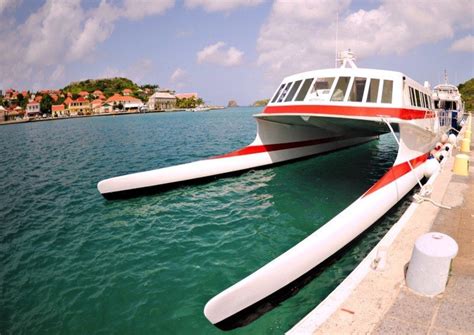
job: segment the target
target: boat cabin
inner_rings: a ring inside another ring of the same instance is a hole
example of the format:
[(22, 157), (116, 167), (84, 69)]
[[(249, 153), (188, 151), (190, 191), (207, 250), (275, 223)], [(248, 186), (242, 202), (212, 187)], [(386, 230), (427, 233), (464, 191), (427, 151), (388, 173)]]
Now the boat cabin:
[(337, 68), (306, 72), (286, 77), (279, 86), (268, 105), (272, 106), (287, 105), (345, 105), (371, 107), (391, 107), (430, 110), (434, 107), (430, 90), (399, 72), (357, 68)]

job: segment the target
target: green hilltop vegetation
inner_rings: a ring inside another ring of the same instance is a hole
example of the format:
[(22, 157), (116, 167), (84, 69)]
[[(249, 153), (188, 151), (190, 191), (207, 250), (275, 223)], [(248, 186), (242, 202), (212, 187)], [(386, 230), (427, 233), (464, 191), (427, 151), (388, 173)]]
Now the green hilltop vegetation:
[(258, 100), (253, 103), (253, 106), (257, 107), (266, 106), (268, 104), (269, 100), (270, 99), (261, 99), (263, 100)]
[(474, 78), (471, 78), (471, 79), (463, 83), (458, 85), (458, 88), (460, 92), (465, 103), (465, 110), (473, 112), (474, 110)]
[(96, 90), (101, 90), (107, 98), (111, 96), (115, 93), (121, 92), (125, 89), (131, 89), (135, 95), (140, 90), (140, 86), (135, 83), (129, 79), (125, 78), (115, 77), (117, 78), (97, 79), (89, 79), (82, 81), (72, 83), (63, 88), (63, 91), (72, 93), (73, 94), (77, 94), (82, 91), (86, 91), (90, 93), (94, 92)]

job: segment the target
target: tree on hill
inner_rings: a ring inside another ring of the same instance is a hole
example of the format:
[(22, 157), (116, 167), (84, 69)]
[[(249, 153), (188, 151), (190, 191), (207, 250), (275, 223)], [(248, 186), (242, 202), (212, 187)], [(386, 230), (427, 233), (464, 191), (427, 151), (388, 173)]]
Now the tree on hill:
[(63, 88), (63, 91), (72, 93), (77, 94), (82, 91), (86, 91), (90, 93), (94, 92), (96, 90), (102, 91), (107, 98), (111, 96), (115, 93), (121, 92), (126, 88), (130, 89), (134, 92), (138, 91), (140, 88), (138, 85), (129, 79), (125, 78), (121, 78), (117, 77), (117, 78), (94, 79), (90, 79), (78, 82), (74, 82), (70, 84)]
[(23, 109), (27, 107), (26, 106), (28, 102), (28, 98), (23, 96), (22, 92), (21, 94), (20, 92), (17, 96), (17, 102), (18, 106), (22, 107)]
[(471, 78), (471, 79), (463, 83), (458, 85), (458, 88), (460, 92), (465, 103), (465, 110), (468, 111), (474, 111), (474, 78)]
[(177, 98), (176, 103), (176, 107), (179, 108), (194, 108), (198, 106), (203, 104), (205, 102), (200, 98), (196, 99), (193, 97), (189, 97), (191, 98), (185, 98), (181, 99)]
[(263, 100), (258, 100), (253, 103), (253, 106), (257, 107), (266, 106), (268, 104), (269, 100), (270, 99), (261, 99)]
[(53, 99), (48, 95), (50, 94), (45, 94), (41, 100), (40, 105), (40, 109), (41, 113), (46, 114), (51, 114), (51, 107), (53, 103)]

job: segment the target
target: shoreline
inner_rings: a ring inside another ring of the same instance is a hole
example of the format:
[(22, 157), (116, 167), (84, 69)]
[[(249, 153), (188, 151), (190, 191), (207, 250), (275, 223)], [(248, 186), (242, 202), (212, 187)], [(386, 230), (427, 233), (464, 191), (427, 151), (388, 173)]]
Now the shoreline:
[[(76, 119), (94, 117), (122, 116), (125, 115), (145, 114), (160, 113), (188, 112), (195, 112), (193, 111), (187, 111), (184, 109), (174, 109), (170, 110), (164, 110), (156, 111), (140, 112), (136, 111), (130, 112), (119, 112), (98, 114), (84, 115), (79, 115), (64, 117), (57, 117), (55, 118), (51, 117), (35, 119), (27, 120), (22, 119), (20, 120), (6, 121), (0, 122), (0, 126), (19, 124), (34, 122), (39, 122), (54, 121)], [(227, 109), (227, 107), (214, 107), (205, 111)]]

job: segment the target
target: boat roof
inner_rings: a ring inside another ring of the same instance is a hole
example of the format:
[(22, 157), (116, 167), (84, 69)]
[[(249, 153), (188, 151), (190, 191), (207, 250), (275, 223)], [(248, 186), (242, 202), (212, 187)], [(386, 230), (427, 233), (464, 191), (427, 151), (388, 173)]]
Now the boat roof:
[(337, 68), (332, 68), (307, 71), (291, 75), (284, 78), (282, 82), (289, 82), (303, 78), (315, 78), (332, 77), (349, 76), (384, 79), (395, 80), (404, 80), (408, 84), (413, 87), (423, 91), (429, 91), (429, 89), (401, 72), (397, 71), (352, 67), (341, 67)]

